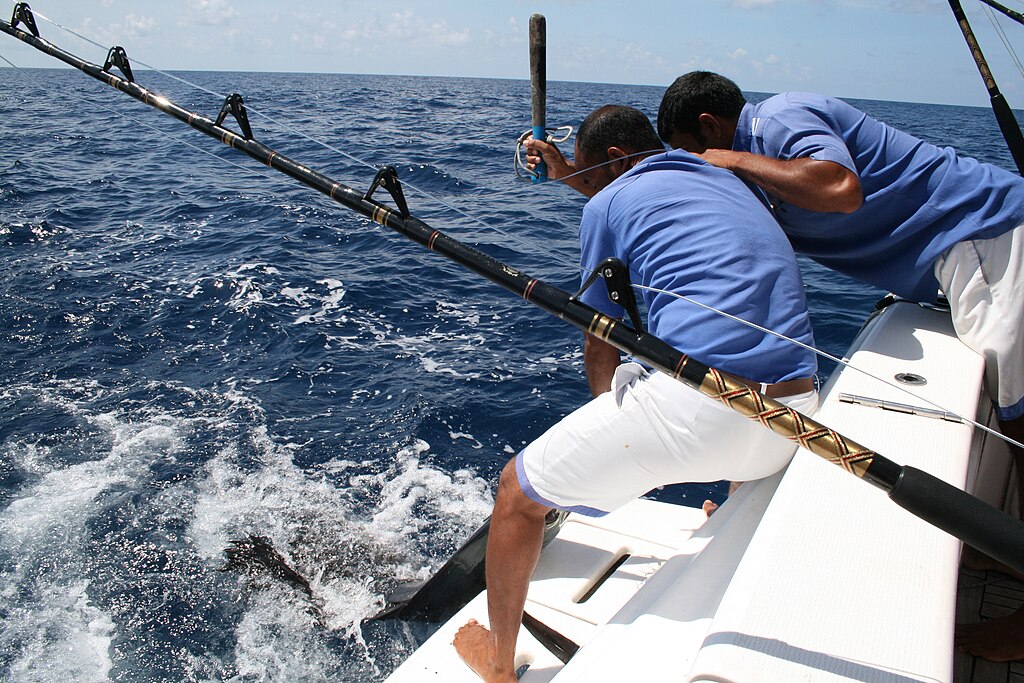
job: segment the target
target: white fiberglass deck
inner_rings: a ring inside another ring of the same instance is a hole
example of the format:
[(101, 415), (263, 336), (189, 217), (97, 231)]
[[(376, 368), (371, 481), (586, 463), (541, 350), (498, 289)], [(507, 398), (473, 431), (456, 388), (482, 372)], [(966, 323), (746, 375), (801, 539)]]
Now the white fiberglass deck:
[[(544, 554), (531, 587), (527, 612), (584, 647), (565, 667), (522, 630), (517, 664), (531, 664), (521, 679), (524, 683), (602, 681), (880, 681), (953, 681), (953, 630), (960, 542), (900, 509), (881, 491), (802, 449), (784, 473), (745, 485), (703, 525), (701, 512), (641, 500), (596, 523), (574, 518)], [(982, 434), (967, 425), (838, 401), (841, 392), (925, 407), (933, 406), (848, 369), (831, 381), (816, 419), (898, 463), (916, 466), (962, 488), (977, 490), (997, 505), (1005, 490), (1005, 463), (993, 469), (996, 475), (979, 474), (977, 454)], [(903, 303), (891, 307), (858, 338), (850, 362), (884, 378), (911, 372), (928, 381), (913, 391), (951, 411), (974, 418), (980, 412), (982, 360), (954, 337), (946, 314)], [(392, 681), (475, 681), (450, 645), (455, 629), (471, 617), (486, 623), (485, 597), (480, 595), (395, 673)], [(578, 600), (615, 559), (625, 553), (631, 556), (585, 603)], [(988, 463), (1007, 457), (1004, 449), (989, 448)]]

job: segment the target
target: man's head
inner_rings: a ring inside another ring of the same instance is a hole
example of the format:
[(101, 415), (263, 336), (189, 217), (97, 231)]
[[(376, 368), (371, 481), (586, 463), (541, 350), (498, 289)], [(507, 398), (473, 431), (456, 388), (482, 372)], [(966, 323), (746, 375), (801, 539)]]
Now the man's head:
[(737, 85), (729, 79), (710, 72), (696, 71), (682, 75), (665, 92), (659, 110), (657, 126), (660, 138), (674, 148), (681, 148), (694, 153), (701, 153), (710, 148), (731, 149), (737, 120), (746, 101)]
[(575, 162), (578, 169), (591, 169), (582, 175), (584, 184), (600, 190), (631, 168), (648, 153), (652, 154), (664, 151), (664, 145), (659, 139), (646, 115), (632, 107), (616, 105), (605, 105), (592, 112), (579, 127), (576, 137)]

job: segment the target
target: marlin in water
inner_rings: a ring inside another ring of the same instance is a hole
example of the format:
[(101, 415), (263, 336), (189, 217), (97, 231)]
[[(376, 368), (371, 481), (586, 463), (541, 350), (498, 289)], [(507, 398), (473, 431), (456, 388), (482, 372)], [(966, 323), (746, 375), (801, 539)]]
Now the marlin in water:
[(312, 600), (314, 596), (308, 580), (292, 568), (267, 538), (250, 534), (247, 538), (233, 541), (224, 551), (227, 561), (218, 571), (225, 572), (239, 570), (255, 573), (261, 567), (276, 579), (284, 581), (301, 590)]

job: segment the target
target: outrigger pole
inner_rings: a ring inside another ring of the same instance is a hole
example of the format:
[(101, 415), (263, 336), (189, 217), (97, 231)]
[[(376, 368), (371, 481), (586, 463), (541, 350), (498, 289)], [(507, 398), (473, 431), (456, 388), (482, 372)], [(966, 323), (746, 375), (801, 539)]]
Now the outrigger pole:
[[(540, 281), (446, 235), (410, 215), (394, 167), (384, 167), (377, 174), (368, 192), (364, 194), (302, 165), (252, 139), (241, 95), (229, 95), (216, 121), (184, 109), (135, 83), (122, 48), (113, 47), (103, 67), (85, 61), (40, 38), (27, 4), (17, 4), (11, 24), (0, 20), (2, 31), (159, 110), (289, 176), (345, 206), (454, 261), (558, 317), (735, 410), (879, 488), (904, 509), (1009, 566), (1024, 572), (1024, 523), (922, 470), (897, 464), (792, 409), (758, 393), (741, 382), (686, 355), (642, 329), (634, 318), (634, 326), (610, 317), (580, 302), (576, 296)], [(613, 299), (626, 302), (632, 293), (623, 264), (609, 261), (598, 266)], [(397, 211), (372, 199), (373, 192), (383, 185), (398, 207)], [(243, 137), (221, 125), (230, 112), (243, 130)], [(33, 33), (15, 28), (22, 21)], [(109, 72), (116, 65), (126, 78)]]
[[(949, 4), (967, 43), (989, 95), (992, 108), (1001, 131), (1017, 167), (1019, 174), (1024, 175), (1024, 135), (1009, 105), (999, 89), (959, 0), (949, 0)], [(1002, 12), (1016, 21), (1024, 23), (1024, 17), (992, 0), (980, 0)]]

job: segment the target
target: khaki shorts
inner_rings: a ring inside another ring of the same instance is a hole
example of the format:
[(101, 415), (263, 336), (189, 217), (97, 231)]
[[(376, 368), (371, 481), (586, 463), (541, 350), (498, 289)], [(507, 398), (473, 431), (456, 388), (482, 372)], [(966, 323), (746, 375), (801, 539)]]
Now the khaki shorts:
[[(525, 448), (516, 458), (518, 481), (525, 494), (537, 503), (594, 516), (604, 515), (659, 486), (681, 482), (748, 481), (765, 477), (783, 468), (794, 455), (797, 446), (753, 420), (659, 372), (650, 373), (633, 362), (618, 367), (609, 390), (566, 417)], [(807, 414), (817, 409), (817, 393), (813, 391), (777, 400)]]
[(985, 358), (987, 388), (996, 405), (999, 418), (1004, 422), (1024, 416), (1024, 297), (1024, 225), (1019, 227), (992, 239), (962, 241), (950, 248), (936, 261), (934, 272), (950, 303), (953, 323), (958, 337), (967, 345)]

